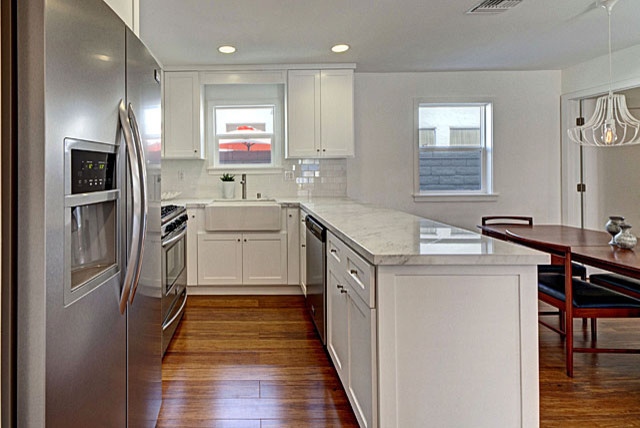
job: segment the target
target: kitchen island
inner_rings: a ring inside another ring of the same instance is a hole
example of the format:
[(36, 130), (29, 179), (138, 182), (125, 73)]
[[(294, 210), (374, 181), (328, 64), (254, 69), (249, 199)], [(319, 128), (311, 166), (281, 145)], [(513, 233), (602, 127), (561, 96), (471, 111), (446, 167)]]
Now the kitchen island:
[(346, 199), (300, 199), (282, 198), (277, 201), (290, 208), (299, 207), (302, 213), (313, 216), (327, 228), (327, 350), (341, 379), (360, 425), (368, 427), (535, 427), (539, 425), (537, 294), (537, 264), (549, 263), (548, 255), (483, 236), (477, 233), (397, 211), (359, 203)]

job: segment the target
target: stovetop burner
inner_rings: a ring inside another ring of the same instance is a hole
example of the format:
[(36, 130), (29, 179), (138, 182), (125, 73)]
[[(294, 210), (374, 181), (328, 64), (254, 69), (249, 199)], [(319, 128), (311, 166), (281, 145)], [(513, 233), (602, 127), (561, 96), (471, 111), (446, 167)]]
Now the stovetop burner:
[(183, 206), (172, 204), (168, 204), (170, 205), (165, 205), (161, 206), (161, 215), (162, 223), (164, 224), (168, 222), (182, 213), (186, 211), (186, 208)]
[(166, 205), (161, 207), (161, 217), (163, 218), (165, 217), (179, 208), (177, 205), (170, 204), (172, 205)]

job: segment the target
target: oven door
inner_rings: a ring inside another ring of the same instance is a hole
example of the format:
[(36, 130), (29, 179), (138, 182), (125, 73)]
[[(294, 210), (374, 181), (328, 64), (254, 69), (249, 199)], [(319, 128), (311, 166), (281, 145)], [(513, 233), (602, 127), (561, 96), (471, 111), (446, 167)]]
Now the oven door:
[(162, 305), (163, 321), (166, 321), (170, 311), (175, 301), (186, 287), (186, 225), (185, 227), (173, 233), (163, 241), (162, 245), (163, 249), (162, 268), (162, 284), (163, 288)]

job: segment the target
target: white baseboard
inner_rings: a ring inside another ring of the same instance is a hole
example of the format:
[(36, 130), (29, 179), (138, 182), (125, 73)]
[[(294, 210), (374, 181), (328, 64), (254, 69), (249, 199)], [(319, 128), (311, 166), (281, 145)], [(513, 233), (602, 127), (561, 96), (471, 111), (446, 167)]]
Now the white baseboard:
[(267, 286), (253, 286), (235, 285), (233, 286), (187, 286), (189, 296), (190, 295), (303, 295), (299, 285)]

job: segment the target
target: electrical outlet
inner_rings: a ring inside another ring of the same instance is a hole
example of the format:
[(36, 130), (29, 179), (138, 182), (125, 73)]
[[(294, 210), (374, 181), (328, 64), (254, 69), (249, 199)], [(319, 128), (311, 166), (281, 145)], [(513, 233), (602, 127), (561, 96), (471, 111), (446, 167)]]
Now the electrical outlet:
[(181, 170), (179, 171), (178, 172), (178, 178), (180, 181), (184, 181), (185, 177), (185, 172)]
[(285, 177), (285, 181), (293, 181), (294, 179), (294, 172), (292, 171), (285, 171), (284, 173)]

